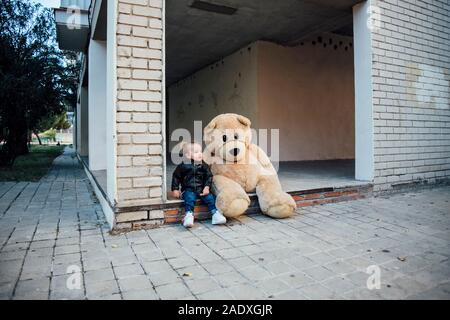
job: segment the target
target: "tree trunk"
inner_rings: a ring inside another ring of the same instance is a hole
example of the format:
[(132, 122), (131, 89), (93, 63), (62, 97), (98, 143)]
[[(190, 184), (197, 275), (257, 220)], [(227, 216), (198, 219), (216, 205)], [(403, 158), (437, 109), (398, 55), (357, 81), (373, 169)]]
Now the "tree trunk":
[(16, 127), (13, 130), (15, 136), (14, 141), (15, 139), (15, 143), (13, 147), (14, 149), (14, 153), (16, 157), (22, 155), (26, 154), (29, 152), (28, 143), (28, 130), (26, 124), (20, 123), (18, 123)]
[(42, 146), (42, 142), (37, 132), (33, 132), (37, 138), (40, 146), (41, 144)]
[(8, 133), (6, 141), (2, 149), (2, 153), (0, 157), (0, 161), (2, 165), (13, 165), (15, 158), (18, 156), (26, 154), (29, 152), (28, 145), (28, 131), (25, 119), (17, 119), (14, 124), (8, 128)]
[(7, 143), (9, 146), (9, 150), (11, 154), (15, 157), (29, 153), (28, 152), (28, 137), (26, 129), (25, 127), (25, 131), (19, 124), (17, 127), (10, 129), (10, 139), (8, 139)]

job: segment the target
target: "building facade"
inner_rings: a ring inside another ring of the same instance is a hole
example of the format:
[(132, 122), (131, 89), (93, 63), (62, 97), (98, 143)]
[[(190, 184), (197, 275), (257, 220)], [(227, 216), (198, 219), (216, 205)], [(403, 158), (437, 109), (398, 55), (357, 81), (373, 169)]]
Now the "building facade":
[[(63, 0), (60, 9), (55, 9), (59, 46), (64, 49), (79, 51), (82, 62), (76, 114), (75, 148), (86, 169), (112, 229), (123, 230), (155, 226), (177, 220), (182, 214), (179, 203), (170, 200), (167, 195), (167, 179), (171, 134), (178, 125), (175, 118), (186, 116), (176, 110), (182, 106), (168, 106), (180, 99), (170, 94), (184, 91), (178, 87), (202, 74), (203, 69), (214, 67), (216, 61), (228, 62), (227, 57), (239, 47), (239, 36), (224, 35), (209, 42), (207, 47), (191, 46), (189, 41), (183, 42), (192, 29), (205, 37), (207, 25), (195, 27), (180, 18), (186, 16), (203, 21), (196, 6), (211, 15), (238, 15), (255, 10), (250, 1), (222, 1), (227, 6), (209, 5), (207, 1), (134, 0), (97, 0), (87, 1)], [(305, 8), (318, 19), (299, 29), (295, 46), (326, 45), (322, 39), (350, 22), (352, 34), (343, 32), (330, 38), (328, 48), (339, 49), (340, 36), (349, 37), (350, 64), (346, 70), (353, 83), (344, 88), (354, 89), (354, 96), (345, 96), (355, 113), (346, 118), (353, 123), (348, 154), (355, 160), (355, 180), (369, 182), (375, 192), (392, 190), (403, 186), (447, 182), (450, 177), (450, 6), (447, 0), (390, 0), (337, 1), (326, 4), (319, 0), (314, 7)], [(220, 59), (213, 59), (209, 48), (218, 47), (230, 42), (228, 53), (220, 52)], [(182, 66), (183, 54), (181, 50), (195, 52), (200, 68), (186, 60)], [(272, 106), (267, 103), (268, 116), (257, 120), (270, 126)], [(259, 75), (257, 83), (265, 83), (265, 92), (278, 84), (268, 81), (264, 82)], [(199, 93), (193, 104), (201, 104), (203, 95)], [(219, 106), (213, 113), (232, 110)], [(219, 76), (213, 74), (205, 83), (209, 83)], [(313, 69), (309, 74), (309, 80), (316, 74)], [(263, 101), (268, 101), (271, 97), (265, 93)], [(267, 78), (272, 79), (275, 72), (269, 72)], [(329, 91), (325, 86), (319, 97)], [(191, 85), (186, 85), (188, 92), (193, 90)], [(172, 50), (167, 53), (169, 40)], [(259, 23), (247, 20), (248, 25)]]

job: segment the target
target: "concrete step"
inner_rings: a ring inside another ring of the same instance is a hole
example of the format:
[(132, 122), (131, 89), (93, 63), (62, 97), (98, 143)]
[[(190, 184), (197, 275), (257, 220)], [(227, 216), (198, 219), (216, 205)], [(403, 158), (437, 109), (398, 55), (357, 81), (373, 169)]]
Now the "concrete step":
[[(121, 208), (117, 208), (116, 217), (118, 218), (112, 233), (119, 233), (133, 230), (154, 228), (163, 225), (180, 224), (184, 216), (183, 201), (171, 201), (160, 205), (149, 207)], [(300, 210), (304, 207), (344, 201), (354, 200), (368, 197), (372, 195), (373, 188), (373, 184), (356, 185), (340, 187), (330, 187), (289, 192), (296, 202), (297, 206)], [(206, 207), (199, 199), (194, 210), (195, 219), (199, 221), (212, 218)], [(246, 214), (250, 215), (255, 214), (262, 214), (260, 210), (258, 200), (256, 194), (249, 194), (251, 202)]]
[[(363, 185), (344, 187), (334, 188), (332, 187), (288, 192), (295, 200), (298, 208), (342, 201), (346, 201), (364, 198), (372, 194), (373, 186), (370, 184), (363, 184)], [(174, 208), (168, 209), (164, 212), (164, 224), (180, 223), (184, 216), (184, 210), (181, 203)], [(210, 214), (207, 209), (199, 200), (194, 210), (195, 219), (200, 220), (210, 219)], [(245, 214), (262, 214), (260, 210), (258, 200), (256, 194), (250, 194), (251, 203)]]

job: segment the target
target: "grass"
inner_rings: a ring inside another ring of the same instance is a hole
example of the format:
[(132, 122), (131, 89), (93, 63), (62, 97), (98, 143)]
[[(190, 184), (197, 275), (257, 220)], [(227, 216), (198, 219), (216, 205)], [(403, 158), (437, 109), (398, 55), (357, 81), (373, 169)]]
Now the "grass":
[(47, 173), (52, 164), (54, 159), (60, 155), (64, 149), (64, 145), (58, 146), (32, 145), (29, 154), (17, 157), (12, 167), (0, 167), (0, 181), (37, 181)]

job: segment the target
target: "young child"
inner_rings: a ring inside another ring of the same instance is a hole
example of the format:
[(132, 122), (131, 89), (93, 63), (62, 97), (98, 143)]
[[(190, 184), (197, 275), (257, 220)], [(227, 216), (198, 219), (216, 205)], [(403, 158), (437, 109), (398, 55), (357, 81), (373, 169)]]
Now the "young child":
[(177, 166), (173, 174), (172, 181), (172, 190), (174, 197), (179, 198), (183, 197), (185, 209), (185, 217), (183, 220), (184, 227), (189, 228), (194, 225), (194, 218), (193, 211), (196, 200), (200, 197), (205, 204), (207, 204), (209, 210), (212, 215), (212, 224), (215, 225), (226, 223), (226, 219), (219, 210), (215, 207), (215, 196), (210, 191), (213, 177), (208, 165), (203, 160), (202, 146), (197, 143), (186, 143), (183, 147), (183, 153), (184, 159), (182, 163)]

